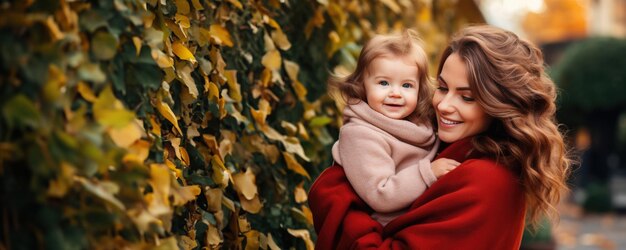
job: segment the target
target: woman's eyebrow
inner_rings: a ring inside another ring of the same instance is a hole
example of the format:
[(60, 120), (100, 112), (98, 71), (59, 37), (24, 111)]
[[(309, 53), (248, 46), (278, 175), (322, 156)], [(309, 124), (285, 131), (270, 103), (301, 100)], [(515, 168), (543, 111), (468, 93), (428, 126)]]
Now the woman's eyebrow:
[(438, 78), (440, 81), (447, 85), (447, 83), (440, 74), (438, 77)]
[[(461, 91), (471, 91), (470, 87), (468, 85), (467, 87), (463, 86), (464, 87), (459, 87), (455, 88), (456, 90)], [(438, 79), (446, 85), (448, 85), (448, 84), (443, 78), (440, 74), (438, 77)]]

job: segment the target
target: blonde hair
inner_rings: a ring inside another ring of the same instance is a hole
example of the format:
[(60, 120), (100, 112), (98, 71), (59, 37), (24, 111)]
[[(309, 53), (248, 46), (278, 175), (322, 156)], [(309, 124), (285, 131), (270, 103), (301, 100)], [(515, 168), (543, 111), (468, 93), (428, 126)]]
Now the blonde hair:
[(487, 131), (475, 137), (473, 143), (476, 149), (483, 153), (496, 156), (496, 160), (508, 165), (518, 172), (524, 191), (528, 210), (527, 218), (531, 225), (536, 227), (543, 214), (555, 218), (558, 213), (555, 206), (559, 201), (562, 193), (568, 189), (566, 181), (570, 171), (570, 161), (563, 137), (555, 120), (556, 104), (556, 86), (545, 72), (542, 52), (534, 45), (521, 39), (515, 33), (489, 26), (473, 26), (464, 29), (457, 33), (443, 53), (438, 70), (439, 74), (447, 57), (454, 53), (458, 54), (463, 60), (468, 69), (469, 85), (482, 109), (495, 120)]
[(406, 30), (400, 34), (380, 35), (376, 35), (366, 43), (360, 53), (355, 71), (345, 77), (333, 76), (329, 79), (329, 86), (330, 90), (338, 90), (346, 103), (351, 99), (356, 99), (367, 102), (364, 84), (364, 79), (368, 71), (368, 67), (374, 59), (383, 56), (393, 56), (409, 58), (414, 61), (418, 69), (418, 101), (416, 109), (413, 114), (418, 122), (431, 124), (433, 119), (434, 113), (431, 102), (433, 93), (430, 84), (430, 78), (428, 72), (428, 58), (426, 53), (422, 46), (421, 40), (416, 32), (411, 30)]

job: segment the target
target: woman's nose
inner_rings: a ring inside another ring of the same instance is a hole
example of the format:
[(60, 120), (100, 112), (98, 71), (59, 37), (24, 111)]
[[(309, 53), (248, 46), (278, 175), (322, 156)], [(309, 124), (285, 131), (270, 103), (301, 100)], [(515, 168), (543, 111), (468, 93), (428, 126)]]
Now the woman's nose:
[(441, 112), (448, 112), (448, 113), (453, 111), (453, 106), (449, 99), (448, 100), (447, 96), (444, 96), (441, 100), (437, 105), (437, 109)]

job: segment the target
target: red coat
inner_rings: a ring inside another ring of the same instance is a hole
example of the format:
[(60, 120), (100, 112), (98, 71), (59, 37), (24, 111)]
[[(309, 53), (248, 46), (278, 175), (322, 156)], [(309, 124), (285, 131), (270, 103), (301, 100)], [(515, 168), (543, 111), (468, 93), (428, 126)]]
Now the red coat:
[(499, 249), (519, 249), (524, 226), (525, 202), (522, 188), (515, 174), (493, 160), (477, 154), (468, 154), (472, 148), (470, 140), (466, 139), (452, 144), (442, 151), (438, 157), (453, 159), (463, 163), (436, 182), (411, 205), (408, 212), (393, 220), (384, 228), (369, 216), (373, 211), (356, 194), (347, 180), (341, 166), (334, 165), (327, 169), (320, 175), (312, 186), (309, 193), (309, 204), (313, 215), (315, 228), (317, 235), (316, 249)]

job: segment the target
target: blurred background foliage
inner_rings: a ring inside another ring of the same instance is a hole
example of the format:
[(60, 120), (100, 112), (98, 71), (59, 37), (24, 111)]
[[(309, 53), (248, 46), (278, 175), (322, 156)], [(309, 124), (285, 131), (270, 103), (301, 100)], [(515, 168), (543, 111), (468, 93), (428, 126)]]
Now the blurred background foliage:
[(249, 0), (25, 0), (0, 0), (0, 166), (0, 249), (198, 249), (202, 248), (253, 249), (312, 249), (314, 242), (311, 214), (306, 204), (308, 188), (319, 172), (330, 164), (330, 146), (340, 125), (338, 106), (326, 93), (326, 80), (331, 71), (341, 72), (353, 66), (361, 44), (373, 34), (413, 27), (423, 35), (428, 51), (434, 62), (450, 33), (467, 22), (485, 22), (473, 1), (386, 0), (382, 1), (326, 0), (309, 1)]

